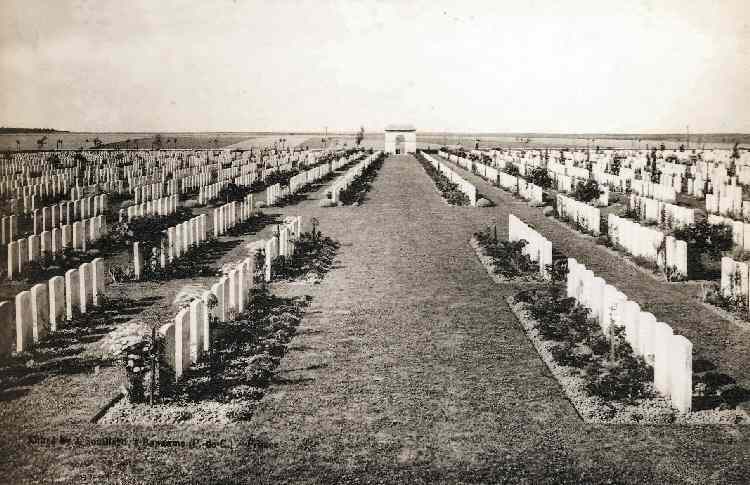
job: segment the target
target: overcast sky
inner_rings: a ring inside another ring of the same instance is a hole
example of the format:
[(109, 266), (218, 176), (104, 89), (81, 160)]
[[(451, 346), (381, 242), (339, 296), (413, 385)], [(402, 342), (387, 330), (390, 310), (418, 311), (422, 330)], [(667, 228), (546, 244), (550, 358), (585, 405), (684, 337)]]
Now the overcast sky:
[(363, 124), (368, 131), (378, 131), (389, 122), (413, 123), (420, 130), (506, 132), (683, 132), (689, 123), (691, 132), (750, 132), (750, 5), (745, 1), (491, 1), (386, 0), (234, 1), (133, 1), (0, 0), (0, 125), (100, 131), (224, 131), (356, 129)]

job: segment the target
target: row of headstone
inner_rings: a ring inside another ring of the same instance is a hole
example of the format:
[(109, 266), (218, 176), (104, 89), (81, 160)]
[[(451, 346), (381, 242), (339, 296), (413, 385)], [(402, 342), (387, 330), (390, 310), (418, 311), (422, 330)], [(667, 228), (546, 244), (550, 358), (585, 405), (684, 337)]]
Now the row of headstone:
[(119, 216), (120, 222), (131, 221), (137, 218), (156, 216), (165, 216), (175, 214), (177, 210), (179, 195), (173, 195), (155, 200), (150, 200), (140, 204), (130, 206), (125, 209), (120, 209)]
[(668, 324), (658, 321), (653, 314), (642, 311), (637, 303), (628, 300), (627, 296), (572, 258), (568, 258), (567, 297), (575, 298), (578, 303), (590, 310), (592, 315), (598, 320), (604, 335), (611, 338), (611, 325), (625, 328), (625, 337), (635, 353), (641, 357), (654, 368), (654, 387), (660, 394), (669, 399), (673, 407), (683, 413), (689, 413), (692, 408), (692, 344), (685, 336), (675, 335), (673, 330)]
[(526, 244), (522, 251), (524, 254), (528, 255), (531, 260), (538, 263), (540, 274), (546, 278), (549, 278), (548, 265), (552, 265), (552, 243), (543, 236), (521, 220), (512, 214), (509, 214), (508, 237), (509, 241), (514, 242), (524, 240)]
[(246, 173), (232, 179), (234, 184), (240, 187), (248, 187), (253, 185), (259, 177), (254, 173)]
[(224, 181), (199, 187), (198, 203), (201, 205), (204, 205), (213, 200), (219, 197), (220, 191), (226, 186), (228, 182)]
[(518, 188), (517, 193), (524, 199), (537, 204), (541, 204), (543, 201), (543, 191), (542, 187), (527, 181), (521, 177), (517, 177)]
[(620, 175), (616, 175), (602, 170), (592, 170), (591, 174), (591, 178), (599, 183), (600, 187), (604, 185), (617, 191), (624, 192), (628, 185), (628, 179)]
[(748, 280), (749, 276), (748, 266), (748, 262), (736, 261), (726, 256), (721, 258), (721, 275), (720, 286), (721, 294), (725, 297), (733, 297), (743, 299), (743, 304), (747, 305), (749, 296), (750, 284)]
[[(542, 189), (532, 184), (525, 183), (522, 189), (519, 185), (519, 178), (500, 171), (497, 168), (488, 166), (487, 164), (477, 160), (470, 160), (457, 154), (444, 150), (439, 150), (437, 154), (446, 159), (455, 163), (461, 167), (476, 174), (486, 180), (490, 183), (515, 193), (519, 193), (523, 192), (522, 196), (528, 200), (542, 200)], [(476, 192), (474, 196), (476, 199)]]
[(326, 193), (330, 195), (330, 199), (335, 203), (339, 203), (339, 197), (341, 192), (346, 190), (356, 179), (358, 179), (367, 168), (374, 163), (381, 154), (379, 151), (363, 158), (365, 159), (358, 162), (353, 166), (347, 169), (345, 173), (339, 176), (330, 186)]
[(738, 186), (715, 186), (714, 193), (705, 195), (706, 211), (711, 214), (717, 214), (739, 218), (743, 216), (745, 211), (743, 206), (746, 206), (742, 199), (742, 187)]
[(218, 237), (224, 234), (230, 229), (249, 220), (255, 214), (254, 199), (253, 194), (247, 194), (243, 200), (239, 202), (235, 201), (225, 204), (217, 208), (213, 209), (213, 227), (214, 237)]
[(98, 184), (83, 185), (85, 186), (76, 185), (70, 189), (69, 200), (73, 201), (84, 198), (91, 195), (95, 195), (99, 190)]
[(139, 204), (143, 202), (162, 198), (165, 194), (163, 183), (153, 183), (133, 187), (132, 189), (135, 204)]
[(557, 174), (553, 176), (553, 180), (555, 183), (556, 190), (568, 193), (573, 192), (577, 180), (570, 176), (563, 174)]
[(254, 286), (255, 262), (254, 257), (247, 257), (211, 287), (211, 291), (204, 291), (200, 297), (194, 299), (179, 311), (172, 322), (161, 327), (158, 332), (164, 340), (164, 360), (173, 370), (177, 379), (181, 378), (189, 367), (200, 359), (202, 355), (210, 350), (212, 327), (214, 321), (224, 322), (229, 320), (233, 314), (242, 314), (250, 304), (250, 292)]
[(661, 225), (673, 227), (695, 224), (695, 210), (688, 207), (684, 207), (637, 195), (631, 194), (629, 200), (629, 206), (632, 208), (639, 207), (642, 221), (654, 221)]
[(456, 184), (461, 191), (466, 194), (472, 207), (476, 207), (477, 197), (477, 190), (475, 186), (462, 177), (446, 164), (433, 157), (426, 153), (422, 152), (423, 156), (440, 172), (453, 183)]
[(290, 178), (289, 183), (289, 190), (293, 195), (303, 188), (327, 176), (331, 171), (331, 165), (327, 162), (322, 164), (301, 172), (298, 174)]
[(82, 220), (105, 214), (108, 205), (107, 194), (100, 194), (70, 201), (65, 201), (49, 206), (34, 210), (32, 216), (33, 234), (40, 234), (44, 231), (67, 224), (71, 224), (77, 220)]
[(708, 223), (714, 225), (718, 225), (725, 224), (732, 228), (732, 236), (735, 247), (743, 251), (750, 251), (750, 223), (745, 222), (714, 214), (709, 214), (707, 218)]
[(53, 256), (60, 253), (67, 248), (84, 251), (93, 243), (99, 240), (106, 232), (105, 218), (101, 215), (92, 218), (76, 221), (70, 225), (64, 225), (59, 228), (55, 227), (50, 231), (44, 231), (39, 235), (33, 235), (13, 241), (7, 245), (7, 273), (8, 279), (14, 279), (20, 275), (28, 263), (41, 260), (44, 256)]
[[(682, 174), (674, 173), (663, 173), (664, 166), (662, 166), (662, 172), (659, 176), (659, 184), (665, 186), (671, 186), (677, 194), (682, 192), (682, 186), (683, 178)], [(666, 164), (669, 165), (675, 165), (673, 164)]]
[(666, 202), (675, 203), (676, 201), (676, 192), (672, 186), (658, 184), (645, 180), (638, 180), (632, 179), (630, 183), (631, 190), (636, 194)]
[(16, 234), (18, 234), (18, 221), (17, 216), (13, 215), (8, 216), (3, 216), (0, 220), (0, 244), (4, 245), (8, 244), (15, 239)]
[[(158, 247), (153, 247), (149, 263), (155, 266), (151, 268), (155, 270), (157, 265), (162, 268), (166, 268), (168, 264), (185, 255), (192, 249), (202, 244), (208, 240), (207, 223), (208, 218), (207, 214), (201, 214), (174, 226), (169, 227), (166, 232), (167, 237), (162, 239)], [(140, 243), (136, 241), (133, 245), (133, 265), (135, 280), (141, 280), (145, 264)]]
[(586, 227), (593, 235), (598, 236), (601, 232), (601, 213), (600, 209), (561, 194), (557, 194), (556, 203), (557, 201), (557, 212), (561, 218), (566, 218), (573, 222), (577, 222), (581, 225)]
[(55, 276), (45, 283), (36, 284), (30, 289), (17, 294), (13, 304), (7, 301), (0, 303), (0, 356), (8, 356), (14, 351), (19, 352), (28, 351), (49, 333), (56, 331), (63, 321), (73, 319), (77, 311), (87, 313), (92, 307), (100, 305), (106, 288), (106, 276), (103, 258), (97, 258), (89, 263), (82, 263), (78, 269), (68, 270), (64, 276)]
[(301, 217), (293, 217), (287, 216), (282, 224), (277, 226), (276, 231), (271, 238), (263, 242), (265, 258), (264, 271), (264, 278), (266, 282), (271, 281), (273, 274), (273, 261), (280, 256), (287, 258), (293, 257), (295, 250), (295, 243), (301, 234), (302, 221)]
[(617, 216), (613, 214), (608, 214), (608, 233), (612, 241), (634, 256), (646, 258), (654, 262), (662, 269), (669, 268), (686, 278), (688, 274), (687, 262), (688, 258), (688, 251), (686, 242), (665, 234), (661, 231), (653, 227), (644, 226), (634, 221)]
[(686, 190), (686, 194), (701, 199), (705, 196), (705, 182), (701, 175), (699, 174), (692, 178), (688, 178), (686, 182), (687, 189)]
[(15, 193), (18, 198), (25, 198), (33, 196), (40, 198), (56, 197), (66, 192), (68, 185), (65, 179), (57, 177), (49, 177), (46, 181), (33, 182), (27, 185), (22, 185), (15, 188)]

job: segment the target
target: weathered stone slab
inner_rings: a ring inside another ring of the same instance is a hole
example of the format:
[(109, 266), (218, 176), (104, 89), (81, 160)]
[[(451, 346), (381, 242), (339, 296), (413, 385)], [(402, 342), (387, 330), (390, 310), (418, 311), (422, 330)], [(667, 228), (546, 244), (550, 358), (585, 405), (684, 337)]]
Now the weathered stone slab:
[(31, 291), (23, 291), (16, 295), (15, 300), (16, 334), (16, 351), (21, 352), (30, 350), (33, 344), (33, 322), (31, 298)]
[(74, 310), (79, 309), (80, 305), (80, 281), (78, 269), (70, 269), (65, 274), (65, 290), (66, 312), (66, 317), (68, 320), (72, 320), (74, 316)]
[(96, 258), (90, 263), (91, 267), (91, 277), (92, 301), (93, 305), (98, 306), (100, 305), (102, 298), (105, 294), (106, 288), (106, 274), (104, 260), (103, 258)]
[(65, 279), (61, 276), (55, 276), (50, 279), (48, 283), (49, 305), (49, 315), (50, 331), (56, 331), (58, 327), (63, 321), (65, 317)]
[(191, 362), (197, 362), (203, 353), (204, 349), (204, 340), (207, 315), (206, 306), (202, 299), (195, 299), (189, 304), (190, 320), (190, 357)]

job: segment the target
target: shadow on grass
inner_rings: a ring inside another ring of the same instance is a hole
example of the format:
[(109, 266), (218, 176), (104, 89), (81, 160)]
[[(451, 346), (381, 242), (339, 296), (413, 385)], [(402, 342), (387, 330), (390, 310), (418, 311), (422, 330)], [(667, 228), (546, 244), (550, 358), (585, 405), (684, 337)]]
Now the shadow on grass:
[(160, 299), (162, 297), (148, 297), (138, 300), (124, 299), (106, 300), (92, 311), (85, 314), (76, 313), (73, 320), (62, 324), (56, 331), (49, 334), (29, 351), (16, 354), (0, 362), (0, 400), (11, 400), (25, 395), (29, 389), (13, 389), (22, 386), (32, 386), (40, 383), (49, 377), (93, 372), (95, 367), (109, 367), (115, 364), (97, 353), (86, 353), (85, 345), (98, 341), (114, 329), (117, 323), (128, 320), (128, 316), (141, 311)]
[(281, 224), (283, 221), (283, 215), (279, 214), (261, 212), (247, 221), (232, 228), (227, 231), (227, 236), (233, 237), (238, 236), (255, 234), (267, 226), (273, 224)]

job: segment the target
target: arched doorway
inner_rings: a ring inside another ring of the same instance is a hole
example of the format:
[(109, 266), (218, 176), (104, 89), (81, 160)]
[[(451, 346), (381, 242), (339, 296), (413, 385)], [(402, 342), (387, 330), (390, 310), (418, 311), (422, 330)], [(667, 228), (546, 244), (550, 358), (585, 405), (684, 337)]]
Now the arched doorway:
[(406, 153), (405, 150), (405, 139), (404, 135), (398, 135), (396, 136), (395, 141), (395, 153), (398, 154), (402, 154)]

